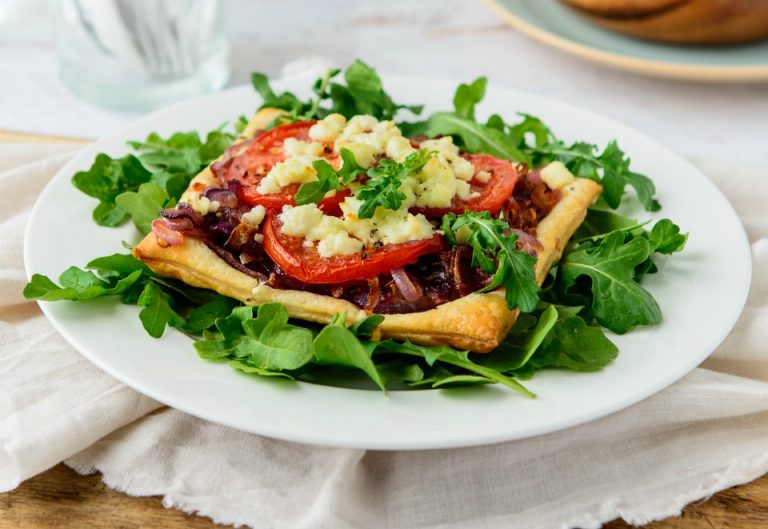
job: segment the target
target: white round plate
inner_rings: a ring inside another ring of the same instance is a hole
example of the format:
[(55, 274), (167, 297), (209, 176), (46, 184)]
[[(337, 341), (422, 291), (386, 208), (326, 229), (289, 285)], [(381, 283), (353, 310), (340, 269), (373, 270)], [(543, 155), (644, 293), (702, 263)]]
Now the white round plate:
[[(746, 236), (735, 212), (713, 184), (688, 162), (655, 141), (615, 121), (554, 100), (491, 86), (480, 113), (497, 112), (511, 120), (521, 110), (539, 116), (566, 140), (583, 139), (603, 145), (615, 138), (632, 157), (634, 168), (656, 180), (663, 209), (656, 217), (669, 216), (691, 233), (686, 251), (664, 262), (659, 273), (648, 277), (645, 284), (658, 300), (665, 318), (662, 324), (612, 338), (621, 350), (615, 362), (596, 374), (546, 370), (525, 384), (539, 396), (533, 401), (497, 385), (450, 390), (390, 391), (387, 396), (377, 391), (346, 389), (243, 375), (226, 365), (198, 359), (189, 337), (170, 329), (159, 341), (146, 336), (137, 316), (138, 309), (106, 298), (86, 303), (42, 302), (41, 307), (58, 331), (81, 353), (106, 372), (152, 398), (199, 417), (250, 432), (306, 443), (376, 449), (425, 449), (479, 445), (533, 436), (583, 423), (627, 407), (659, 391), (689, 372), (715, 349), (735, 323), (748, 293), (751, 262)], [(95, 257), (123, 251), (121, 241), (138, 241), (138, 234), (132, 226), (113, 229), (96, 226), (89, 215), (96, 202), (75, 189), (69, 182), (74, 172), (88, 168), (98, 152), (119, 156), (128, 152), (126, 140), (143, 138), (153, 130), (165, 136), (175, 131), (196, 130), (204, 132), (255, 109), (260, 101), (250, 87), (241, 87), (175, 105), (142, 118), (90, 146), (56, 175), (37, 201), (24, 241), (27, 274), (40, 273), (55, 278), (70, 265), (82, 266)], [(397, 102), (427, 103), (426, 112), (450, 108), (456, 81), (387, 76), (384, 83)], [(278, 88), (308, 95), (310, 80), (276, 83)]]
[(689, 46), (668, 44), (635, 38), (602, 28), (583, 17), (559, 0), (484, 0), (486, 5), (508, 23), (525, 34), (548, 45), (579, 57), (616, 68), (640, 73), (652, 76), (693, 81), (718, 82), (747, 82), (768, 80), (768, 40), (739, 45), (723, 46)]

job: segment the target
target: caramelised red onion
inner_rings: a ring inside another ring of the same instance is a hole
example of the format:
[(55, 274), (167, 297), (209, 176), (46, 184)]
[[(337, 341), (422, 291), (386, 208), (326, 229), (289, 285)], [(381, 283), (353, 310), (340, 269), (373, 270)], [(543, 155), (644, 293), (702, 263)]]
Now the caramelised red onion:
[(171, 246), (176, 246), (183, 243), (183, 236), (181, 232), (173, 228), (169, 224), (169, 222), (175, 222), (163, 218), (161, 219), (157, 219), (152, 222), (152, 231), (157, 238), (159, 245), (164, 247)]
[(220, 207), (231, 208), (237, 207), (238, 203), (238, 197), (234, 192), (228, 189), (216, 188), (208, 188), (203, 195), (210, 200), (218, 202)]
[(422, 289), (413, 283), (405, 270), (401, 266), (400, 268), (396, 268), (391, 271), (392, 278), (406, 301), (413, 302), (421, 298), (423, 295)]
[(171, 219), (188, 218), (194, 226), (201, 226), (203, 223), (203, 219), (200, 213), (184, 202), (180, 202), (176, 208), (163, 209), (160, 213), (165, 219)]
[(522, 246), (522, 250), (531, 255), (536, 256), (538, 251), (542, 250), (543, 246), (541, 242), (536, 238), (522, 230), (518, 229), (511, 229), (512, 232), (519, 236), (519, 241)]

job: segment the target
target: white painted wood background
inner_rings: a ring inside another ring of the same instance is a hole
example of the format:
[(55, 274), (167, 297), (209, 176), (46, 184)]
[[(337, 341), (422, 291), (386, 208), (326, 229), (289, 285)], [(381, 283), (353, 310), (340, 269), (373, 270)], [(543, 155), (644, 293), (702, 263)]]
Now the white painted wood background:
[[(494, 83), (555, 97), (616, 118), (653, 136), (688, 157), (712, 159), (742, 165), (768, 166), (768, 84), (734, 86), (708, 85), (652, 79), (585, 62), (532, 41), (507, 26), (476, 0), (224, 0), (229, 6), (229, 29), (232, 41), (233, 85), (247, 82), (249, 71), (260, 70), (276, 76), (286, 62), (308, 56), (323, 57), (343, 67), (357, 56), (384, 72), (469, 79), (486, 74)], [(83, 102), (68, 94), (57, 78), (57, 67), (50, 27), (45, 17), (46, 2), (39, 0), (0, 0), (12, 9), (13, 20), (0, 29), (0, 129), (7, 129), (95, 138), (134, 118), (135, 114), (106, 111)]]

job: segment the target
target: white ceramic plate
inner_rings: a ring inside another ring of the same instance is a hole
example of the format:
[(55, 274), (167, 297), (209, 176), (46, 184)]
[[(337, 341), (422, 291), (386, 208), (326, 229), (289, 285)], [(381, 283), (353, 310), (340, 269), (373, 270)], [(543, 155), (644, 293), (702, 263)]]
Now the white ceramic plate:
[[(136, 306), (125, 306), (108, 299), (85, 303), (40, 303), (52, 323), (73, 346), (99, 367), (137, 390), (175, 408), (209, 420), (259, 434), (307, 443), (378, 449), (424, 449), (476, 445), (522, 438), (573, 426), (617, 411), (659, 391), (689, 372), (715, 349), (732, 327), (743, 306), (748, 290), (751, 264), (745, 232), (732, 208), (711, 182), (684, 159), (649, 138), (617, 122), (557, 101), (491, 86), (481, 113), (497, 112), (511, 119), (519, 110), (539, 115), (566, 139), (586, 139), (603, 145), (615, 138), (631, 154), (634, 168), (656, 179), (664, 216), (670, 216), (691, 234), (686, 251), (664, 263), (660, 273), (648, 277), (646, 284), (657, 298), (664, 313), (664, 323), (613, 338), (622, 351), (616, 361), (601, 372), (586, 374), (557, 371), (542, 372), (526, 385), (540, 396), (533, 401), (498, 386), (449, 390), (393, 391), (386, 396), (376, 391), (345, 389), (242, 375), (226, 365), (199, 360), (188, 337), (170, 329), (160, 341), (148, 337), (139, 323)], [(69, 265), (82, 266), (94, 257), (122, 251), (121, 240), (136, 241), (139, 236), (130, 225), (116, 230), (95, 226), (89, 215), (95, 203), (70, 185), (73, 173), (88, 168), (97, 152), (119, 155), (127, 153), (126, 140), (143, 138), (152, 130), (164, 135), (180, 130), (206, 131), (257, 107), (258, 99), (248, 86), (178, 104), (145, 117), (98, 141), (66, 166), (54, 178), (41, 195), (30, 220), (25, 241), (26, 273), (43, 273), (55, 278)], [(449, 108), (456, 82), (391, 76), (384, 81), (397, 102), (428, 103), (426, 112)], [(308, 93), (308, 80), (280, 84), (278, 88)]]
[(768, 80), (768, 41), (729, 46), (688, 46), (667, 44), (629, 37), (600, 27), (584, 18), (558, 0), (483, 0), (488, 7), (517, 29), (531, 37), (553, 47), (583, 58), (617, 68), (641, 73), (652, 76), (696, 81), (719, 82), (743, 82)]

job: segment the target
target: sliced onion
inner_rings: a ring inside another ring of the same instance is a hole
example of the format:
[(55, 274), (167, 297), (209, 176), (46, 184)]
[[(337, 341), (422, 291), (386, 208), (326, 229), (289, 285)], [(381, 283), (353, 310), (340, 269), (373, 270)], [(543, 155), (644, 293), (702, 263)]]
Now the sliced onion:
[(157, 219), (152, 222), (152, 231), (156, 236), (161, 247), (174, 246), (182, 244), (184, 239), (182, 233), (172, 228), (168, 224), (168, 219)]
[(541, 242), (536, 238), (522, 230), (518, 229), (512, 229), (511, 231), (519, 236), (519, 240), (522, 244), (522, 250), (531, 255), (536, 256), (538, 251), (542, 250), (543, 246)]
[(194, 226), (201, 226), (203, 223), (203, 219), (199, 212), (195, 210), (185, 202), (181, 202), (174, 208), (165, 209), (160, 212), (163, 217), (167, 219), (171, 219), (188, 218)]
[(238, 196), (232, 191), (227, 189), (215, 188), (208, 188), (204, 194), (209, 200), (219, 202), (220, 207), (233, 208), (237, 207), (238, 203)]
[(391, 274), (393, 279), (406, 301), (413, 302), (419, 299), (423, 296), (422, 290), (412, 282), (406, 271), (402, 267), (391, 270)]
[(167, 218), (163, 219), (165, 226), (172, 230), (180, 232), (189, 231), (193, 230), (194, 226), (192, 220), (187, 217), (178, 217), (176, 218)]

